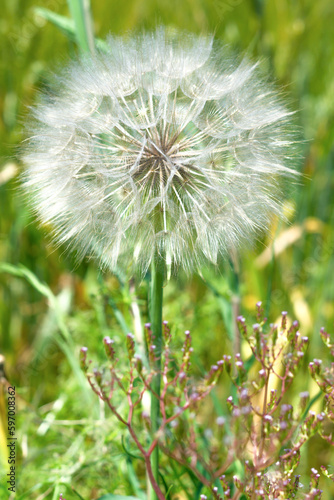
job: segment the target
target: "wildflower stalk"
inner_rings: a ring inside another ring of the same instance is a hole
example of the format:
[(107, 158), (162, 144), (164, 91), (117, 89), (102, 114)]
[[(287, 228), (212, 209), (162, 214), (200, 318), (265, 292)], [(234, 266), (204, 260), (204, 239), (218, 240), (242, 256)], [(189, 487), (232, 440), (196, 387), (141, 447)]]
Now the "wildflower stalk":
[[(150, 316), (152, 332), (154, 336), (155, 353), (155, 364), (154, 369), (156, 373), (152, 380), (152, 387), (153, 393), (151, 399), (151, 423), (152, 435), (154, 436), (159, 429), (160, 411), (161, 367), (162, 332), (162, 317), (163, 295), (163, 286), (165, 271), (165, 264), (163, 259), (160, 254), (156, 253), (152, 261), (151, 268), (150, 304)], [(151, 462), (154, 477), (157, 483), (159, 479), (159, 448), (157, 445), (152, 454)], [(156, 500), (157, 496), (152, 490), (149, 497), (152, 500)]]

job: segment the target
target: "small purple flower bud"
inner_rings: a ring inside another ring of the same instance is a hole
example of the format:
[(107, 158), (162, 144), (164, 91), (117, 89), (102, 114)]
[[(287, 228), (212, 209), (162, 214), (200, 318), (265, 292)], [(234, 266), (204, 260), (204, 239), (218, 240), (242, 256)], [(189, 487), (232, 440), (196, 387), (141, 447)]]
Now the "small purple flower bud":
[(218, 418), (217, 416), (216, 423), (219, 426), (224, 426), (226, 421), (226, 420), (223, 416), (219, 416)]
[(134, 336), (132, 333), (128, 333), (127, 336), (127, 346), (130, 363), (134, 355), (135, 351), (135, 347)]
[(265, 369), (261, 369), (259, 372), (259, 374), (262, 378), (263, 377), (266, 375), (266, 370)]
[(252, 411), (252, 407), (250, 406), (245, 406), (241, 408), (241, 412), (243, 415), (247, 415), (251, 413)]
[(204, 435), (207, 440), (208, 440), (212, 439), (213, 435), (213, 433), (211, 429), (208, 428), (204, 430)]
[(281, 413), (284, 414), (290, 411), (291, 409), (292, 411), (292, 405), (288, 404), (282, 404), (281, 409)]
[(284, 329), (286, 328), (287, 322), (287, 314), (289, 314), (285, 311), (284, 311), (280, 314), (282, 315), (281, 328)]
[(248, 390), (247, 388), (243, 388), (240, 393), (240, 398), (243, 399), (247, 399), (248, 395)]
[(145, 323), (144, 327), (147, 329), (150, 329), (151, 327), (151, 323)]
[(139, 374), (140, 373), (142, 372), (143, 364), (142, 359), (140, 354), (136, 353), (135, 353), (134, 357), (136, 361), (136, 368)]
[(300, 398), (305, 399), (309, 398), (309, 392), (307, 391), (303, 391), (305, 392), (301, 392), (299, 395)]
[(225, 368), (228, 374), (230, 374), (231, 370), (231, 356), (224, 355), (223, 357), (225, 364)]
[(163, 323), (163, 325), (166, 325), (164, 326), (168, 325), (168, 321), (164, 320)]
[(87, 363), (87, 356), (88, 348), (86, 347), (82, 347), (80, 350), (80, 366), (83, 371), (86, 372), (88, 368)]
[(102, 374), (99, 370), (95, 368), (93, 371), (94, 376), (96, 381), (99, 386), (101, 385), (102, 381)]

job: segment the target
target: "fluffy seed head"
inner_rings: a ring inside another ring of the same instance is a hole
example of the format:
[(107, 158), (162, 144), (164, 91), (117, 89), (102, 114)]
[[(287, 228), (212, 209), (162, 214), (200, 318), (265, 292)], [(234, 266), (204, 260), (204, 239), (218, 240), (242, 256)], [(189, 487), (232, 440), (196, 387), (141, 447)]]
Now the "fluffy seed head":
[(274, 214), (280, 214), (282, 207), (278, 188), (281, 177), (295, 173), (291, 168), (293, 137), (291, 131), (290, 114), (275, 90), (260, 75), (256, 64), (230, 58), (226, 48), (210, 37), (170, 33), (159, 27), (155, 32), (127, 38), (109, 37), (107, 50), (71, 63), (56, 79), (53, 92), (42, 95), (28, 126), (29, 139), (25, 154), (25, 186), (32, 194), (33, 203), (41, 221), (50, 224), (59, 243), (67, 243), (76, 249), (79, 258), (89, 255), (98, 256), (102, 265), (113, 268), (121, 261), (145, 272), (155, 252), (162, 254), (168, 264), (190, 270), (199, 266), (206, 260), (216, 263), (219, 255), (224, 255), (249, 240), (259, 231), (267, 229)]

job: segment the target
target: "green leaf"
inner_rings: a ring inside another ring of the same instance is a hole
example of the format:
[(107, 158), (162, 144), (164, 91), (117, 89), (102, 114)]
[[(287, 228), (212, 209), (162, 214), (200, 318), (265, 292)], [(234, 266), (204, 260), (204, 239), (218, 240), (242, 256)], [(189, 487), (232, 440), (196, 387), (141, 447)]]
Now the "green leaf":
[(72, 489), (73, 493), (77, 495), (80, 500), (84, 500), (84, 499), (72, 486)]
[(36, 14), (45, 19), (53, 24), (72, 40), (75, 40), (76, 35), (75, 30), (75, 25), (74, 20), (64, 16), (57, 14), (50, 10), (42, 7), (37, 7), (34, 9)]
[[(66, 36), (72, 41), (77, 41), (76, 30), (76, 26), (74, 20), (65, 16), (60, 15), (48, 9), (41, 7), (36, 7), (34, 10), (36, 14), (50, 22), (58, 28)], [(98, 49), (105, 52), (107, 50), (107, 46), (106, 42), (99, 38), (95, 38), (95, 44)]]
[(95, 44), (93, 30), (93, 24), (91, 15), (90, 4), (90, 0), (68, 0), (68, 3), (72, 18), (73, 18), (75, 26), (75, 32), (76, 38), (78, 45), (83, 52), (87, 52), (94, 53), (95, 48)]
[(128, 477), (131, 485), (134, 492), (140, 500), (146, 500), (147, 498), (146, 494), (141, 490), (139, 481), (138, 479), (130, 457), (126, 457), (126, 461), (128, 473)]
[(55, 296), (50, 288), (39, 280), (37, 276), (32, 273), (29, 269), (22, 265), (16, 265), (0, 262), (0, 273), (4, 272), (16, 277), (24, 279), (43, 296), (47, 298), (49, 309), (53, 313), (55, 322), (60, 333), (55, 335), (54, 339), (67, 358), (68, 361), (80, 385), (83, 395), (89, 404), (92, 404), (93, 399), (90, 391), (87, 391), (87, 383), (86, 378), (81, 369), (78, 360), (74, 355), (75, 347), (70, 333), (65, 323), (64, 312), (57, 296)]

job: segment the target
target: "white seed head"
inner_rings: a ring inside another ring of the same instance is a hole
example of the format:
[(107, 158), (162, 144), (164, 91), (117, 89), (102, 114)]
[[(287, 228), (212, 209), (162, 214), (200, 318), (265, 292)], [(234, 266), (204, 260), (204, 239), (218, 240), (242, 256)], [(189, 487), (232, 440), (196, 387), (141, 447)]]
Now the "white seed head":
[(29, 138), (24, 157), (25, 164), (24, 185), (30, 193), (41, 222), (50, 223), (60, 244), (67, 243), (76, 249), (78, 257), (96, 255), (102, 265), (113, 268), (121, 262), (145, 272), (155, 252), (162, 254), (168, 265), (191, 270), (200, 266), (205, 260), (217, 263), (217, 258), (247, 242), (259, 232), (268, 229), (273, 216), (282, 212), (282, 198), (279, 187), (281, 177), (294, 174), (292, 164), (294, 142), (289, 112), (275, 90), (259, 74), (257, 65), (230, 57), (226, 48), (210, 37), (171, 33), (159, 27), (155, 32), (126, 38), (109, 37), (107, 51), (72, 62), (56, 79), (53, 93), (43, 94), (28, 125)]

